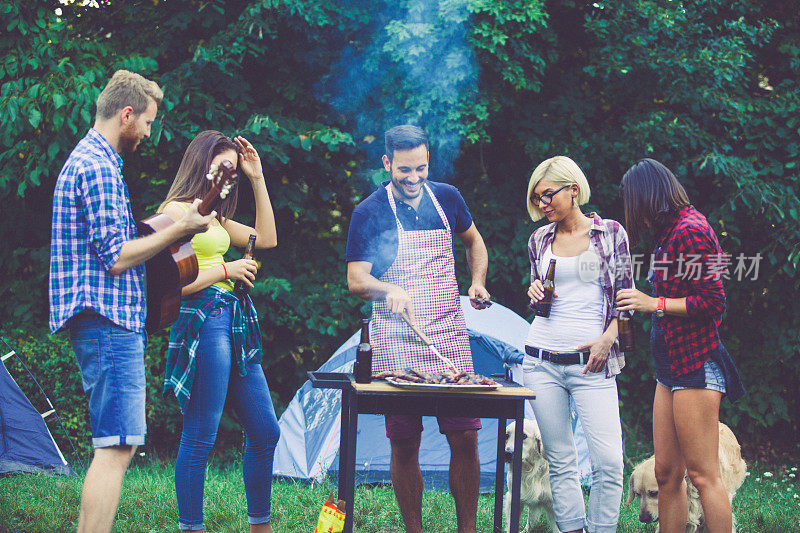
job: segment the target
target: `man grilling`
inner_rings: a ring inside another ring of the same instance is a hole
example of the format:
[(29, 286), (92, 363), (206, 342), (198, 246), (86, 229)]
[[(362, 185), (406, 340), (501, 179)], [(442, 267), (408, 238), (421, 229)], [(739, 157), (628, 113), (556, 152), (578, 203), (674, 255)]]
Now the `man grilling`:
[[(371, 337), (373, 349), (373, 372), (400, 371), (410, 367), (418, 371), (443, 372), (449, 368), (423, 344), (401, 318), (404, 313), (427, 334), (441, 353), (452, 361), (459, 371), (473, 373), (472, 359), (464, 316), (460, 306), (453, 247), (453, 233), (464, 243), (472, 279), (468, 292), (473, 308), (482, 309), (488, 306), (490, 296), (485, 287), (488, 257), (484, 242), (459, 191), (448, 184), (427, 181), (429, 170), (429, 140), (423, 129), (412, 125), (400, 125), (385, 132), (385, 152), (382, 161), (391, 178), (355, 208), (351, 220), (346, 254), (348, 287), (352, 293), (373, 302)], [(385, 416), (386, 432), (391, 444), (391, 478), (407, 533), (421, 533), (421, 503), (423, 483), (418, 458), (422, 428), (421, 416)], [(455, 503), (459, 533), (475, 532), (479, 477), (476, 431), (481, 428), (480, 419), (438, 417), (439, 430), (446, 436), (451, 452), (449, 480)]]

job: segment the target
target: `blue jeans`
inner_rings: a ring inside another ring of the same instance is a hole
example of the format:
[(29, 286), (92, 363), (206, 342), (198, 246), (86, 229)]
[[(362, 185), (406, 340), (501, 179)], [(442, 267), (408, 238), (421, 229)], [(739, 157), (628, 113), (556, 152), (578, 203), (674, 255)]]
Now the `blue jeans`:
[(72, 347), (81, 372), (83, 389), (88, 398), (92, 433), (92, 445), (97, 448), (125, 445), (143, 445), (146, 431), (145, 408), (145, 386), (144, 363), (145, 333), (127, 330), (91, 310), (84, 310), (72, 317), (67, 323)]
[(213, 310), (202, 325), (191, 394), (183, 412), (183, 427), (175, 468), (175, 482), (179, 513), (179, 529), (198, 530), (203, 528), (203, 497), (205, 473), (208, 455), (214, 444), (225, 402), (227, 397), (245, 431), (246, 439), (243, 467), (248, 519), (251, 525), (270, 522), (273, 458), (280, 431), (264, 373), (260, 364), (250, 364), (244, 377), (240, 376), (236, 366), (232, 366), (231, 333), (232, 312), (230, 306)]
[[(558, 365), (527, 355), (523, 361), (523, 378), (525, 386), (536, 392), (536, 399), (531, 403), (541, 432), (544, 451), (549, 464), (551, 489), (557, 525), (561, 531), (578, 530), (586, 526), (589, 532), (616, 532), (623, 487), (622, 439), (616, 379), (606, 379), (604, 371), (582, 375), (584, 364)], [(580, 485), (577, 454), (572, 431), (570, 411), (570, 395), (572, 398), (585, 434), (592, 468), (592, 479), (587, 520), (582, 490)]]

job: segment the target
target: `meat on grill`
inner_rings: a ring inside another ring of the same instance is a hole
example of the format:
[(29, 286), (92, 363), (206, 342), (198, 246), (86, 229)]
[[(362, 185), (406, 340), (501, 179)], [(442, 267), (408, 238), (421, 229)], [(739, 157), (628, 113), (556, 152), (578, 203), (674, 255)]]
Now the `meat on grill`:
[(384, 379), (391, 377), (400, 382), (434, 384), (467, 385), (497, 385), (493, 379), (477, 374), (469, 374), (465, 372), (455, 372), (448, 370), (442, 373), (433, 373), (421, 372), (407, 367), (405, 370), (399, 372), (391, 371), (384, 371), (373, 375), (372, 379)]

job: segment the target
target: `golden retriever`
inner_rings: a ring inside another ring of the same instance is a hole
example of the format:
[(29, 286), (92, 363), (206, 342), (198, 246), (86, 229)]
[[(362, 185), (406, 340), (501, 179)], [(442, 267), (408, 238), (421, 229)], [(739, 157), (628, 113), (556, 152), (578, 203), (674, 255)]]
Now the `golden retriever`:
[[(658, 487), (655, 477), (655, 458), (652, 456), (636, 466), (629, 479), (629, 488), (626, 503), (632, 504), (636, 495), (640, 500), (639, 520), (644, 523), (653, 523), (658, 521)], [(731, 430), (724, 423), (719, 423), (719, 458), (722, 480), (731, 501), (746, 477), (746, 464), (741, 456), (740, 445)], [(687, 474), (686, 479), (687, 486), (688, 508), (686, 533), (700, 533), (706, 531), (704, 516), (697, 489), (692, 484)], [(733, 532), (735, 533), (735, 518)]]
[[(540, 515), (544, 513), (553, 532), (558, 533), (553, 510), (553, 502), (550, 485), (548, 464), (544, 454), (540, 432), (535, 420), (525, 419), (523, 425), (522, 458), (520, 489), (520, 496), (521, 516), (526, 506), (528, 511), (527, 524), (521, 533), (530, 533)], [(505, 443), (505, 453), (507, 465), (507, 483), (508, 491), (505, 495), (504, 502), (504, 521), (506, 525), (505, 531), (508, 532), (510, 527), (510, 496), (513, 479), (512, 467), (511, 463), (514, 450), (515, 422), (511, 422), (506, 428)]]

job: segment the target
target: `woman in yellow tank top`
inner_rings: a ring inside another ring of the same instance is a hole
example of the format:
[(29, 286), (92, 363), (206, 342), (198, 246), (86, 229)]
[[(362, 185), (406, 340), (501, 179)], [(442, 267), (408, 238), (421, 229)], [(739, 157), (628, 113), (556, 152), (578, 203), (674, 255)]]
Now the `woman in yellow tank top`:
[(251, 234), (256, 235), (256, 249), (273, 248), (277, 243), (275, 222), (258, 152), (243, 136), (231, 139), (219, 132), (209, 130), (201, 133), (191, 142), (185, 153), (174, 182), (161, 209), (173, 219), (180, 219), (195, 199), (203, 197), (212, 185), (205, 177), (210, 166), (227, 160), (250, 181), (254, 193), (256, 211), (255, 228), (239, 223), (231, 218), (236, 210), (238, 186), (217, 206), (218, 216), (207, 232), (194, 235), (192, 244), (198, 260), (199, 272), (196, 280), (183, 288), (180, 316), (171, 329), (164, 393), (173, 392), (180, 405), (183, 416), (183, 427), (175, 468), (175, 480), (179, 514), (178, 527), (185, 531), (201, 531), (203, 527), (203, 492), (207, 457), (214, 443), (226, 397), (244, 428), (246, 436), (243, 470), (250, 532), (270, 532), (271, 488), (273, 453), (279, 437), (278, 425), (261, 362), (262, 353), (261, 336), (255, 309), (249, 296), (237, 297), (233, 291), (233, 283), (239, 279), (252, 288), (258, 263), (247, 259), (225, 262), (223, 257), (230, 245), (245, 247)]

